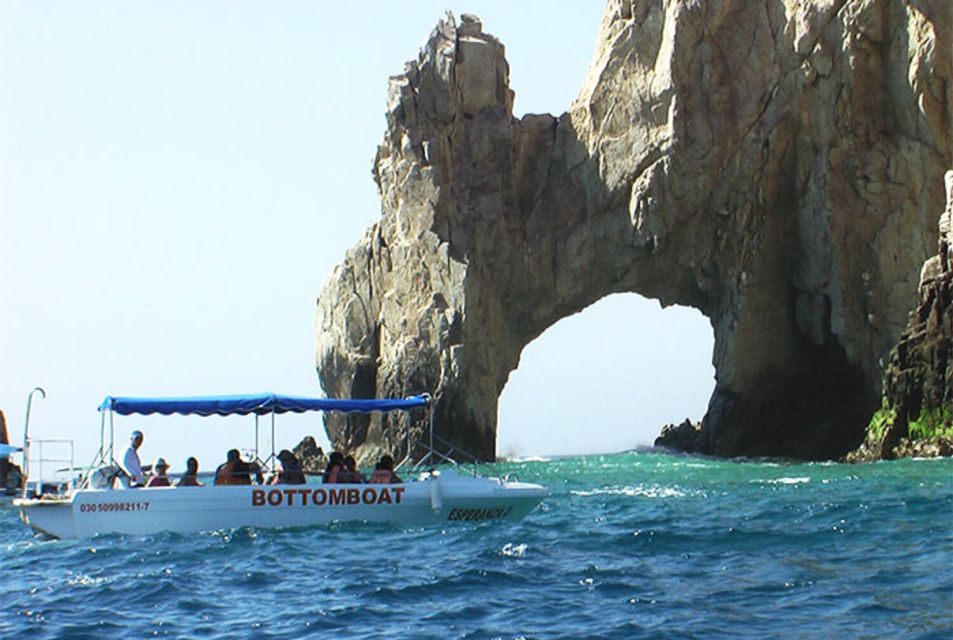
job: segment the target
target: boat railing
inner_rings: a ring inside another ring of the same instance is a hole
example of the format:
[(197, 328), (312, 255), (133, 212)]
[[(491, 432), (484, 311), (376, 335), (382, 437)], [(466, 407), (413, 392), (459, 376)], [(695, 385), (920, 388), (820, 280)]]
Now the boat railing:
[[(493, 464), (482, 460), (447, 440), (435, 434), (431, 434), (432, 443), (419, 441), (415, 443), (405, 459), (401, 463), (398, 468), (405, 465), (414, 470), (419, 470), (442, 465), (449, 465), (466, 470), (474, 476), (480, 475), (480, 469), (490, 469), (496, 476), (496, 470)], [(415, 454), (422, 449), (424, 454), (415, 460)]]
[[(74, 441), (70, 439), (40, 439), (30, 438), (29, 443), (31, 451), (27, 463), (26, 476), (37, 494), (50, 493), (62, 493), (64, 489), (66, 493), (72, 492), (76, 469), (74, 463)], [(53, 471), (49, 472), (52, 465)]]

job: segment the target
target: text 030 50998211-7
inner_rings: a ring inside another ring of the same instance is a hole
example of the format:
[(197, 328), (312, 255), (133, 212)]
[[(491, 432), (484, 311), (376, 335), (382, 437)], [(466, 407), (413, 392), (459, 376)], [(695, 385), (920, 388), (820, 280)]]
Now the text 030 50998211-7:
[(83, 513), (123, 512), (140, 511), (148, 511), (150, 507), (150, 502), (109, 502), (107, 503), (88, 503), (79, 505), (79, 511)]

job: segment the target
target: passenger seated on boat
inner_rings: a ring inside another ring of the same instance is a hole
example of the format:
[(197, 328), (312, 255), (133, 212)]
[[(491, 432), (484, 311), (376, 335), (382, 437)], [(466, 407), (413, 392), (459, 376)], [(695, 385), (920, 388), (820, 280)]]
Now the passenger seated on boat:
[(264, 484), (264, 477), (263, 470), (257, 459), (243, 464), (245, 464), (247, 467), (249, 475), (254, 474), (255, 479), (255, 483), (260, 484), (258, 485)]
[(334, 451), (330, 454), (328, 463), (322, 479), (323, 483), (336, 483), (340, 482), (339, 475), (343, 469), (344, 459), (343, 454), (337, 451)]
[(226, 462), (219, 466), (216, 471), (214, 485), (247, 485), (251, 484), (251, 479), (247, 468), (247, 464), (241, 460), (240, 452), (236, 449), (228, 450)]
[(123, 468), (128, 477), (129, 487), (142, 487), (145, 483), (145, 478), (144, 473), (138, 453), (138, 449), (143, 443), (144, 437), (141, 431), (136, 430), (131, 433), (130, 445), (124, 454), (123, 463)]
[(162, 487), (168, 487), (172, 485), (167, 475), (167, 473), (169, 466), (166, 460), (162, 457), (158, 457), (153, 465), (153, 474), (146, 485), (147, 488)]
[(382, 484), (401, 483), (402, 481), (393, 470), (394, 463), (393, 458), (386, 454), (381, 457), (374, 470), (370, 478), (369, 482)]
[(280, 463), (281, 467), (278, 473), (271, 479), (271, 484), (306, 484), (306, 479), (304, 473), (300, 464), (293, 452), (286, 449), (280, 452), (277, 457)]
[(176, 485), (178, 487), (203, 486), (205, 485), (197, 479), (198, 467), (199, 467), (197, 459), (194, 457), (189, 457), (187, 460), (187, 468), (186, 472), (182, 474)]
[(359, 472), (357, 468), (355, 459), (349, 455), (345, 457), (341, 470), (338, 475), (338, 483), (361, 483), (366, 482), (364, 478)]

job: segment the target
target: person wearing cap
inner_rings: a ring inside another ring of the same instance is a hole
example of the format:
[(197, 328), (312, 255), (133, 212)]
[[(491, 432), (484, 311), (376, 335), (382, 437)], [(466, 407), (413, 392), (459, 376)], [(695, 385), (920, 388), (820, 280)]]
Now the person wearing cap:
[(167, 473), (169, 466), (166, 460), (160, 456), (156, 460), (153, 466), (153, 474), (150, 478), (146, 486), (147, 488), (162, 487), (168, 487), (172, 485), (167, 475)]
[(145, 484), (145, 478), (138, 453), (138, 449), (142, 444), (144, 437), (141, 431), (132, 431), (130, 445), (126, 451), (123, 460), (123, 466), (125, 471), (129, 478), (129, 483), (130, 487), (138, 487)]

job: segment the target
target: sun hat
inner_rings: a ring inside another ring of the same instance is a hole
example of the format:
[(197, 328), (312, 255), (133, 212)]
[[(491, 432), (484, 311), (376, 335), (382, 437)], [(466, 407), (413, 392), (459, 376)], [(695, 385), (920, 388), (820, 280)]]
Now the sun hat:
[(163, 468), (161, 467), (167, 468), (170, 466), (164, 458), (160, 456), (156, 460), (153, 466), (154, 469)]

